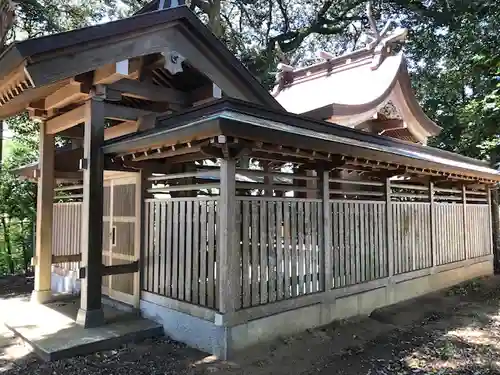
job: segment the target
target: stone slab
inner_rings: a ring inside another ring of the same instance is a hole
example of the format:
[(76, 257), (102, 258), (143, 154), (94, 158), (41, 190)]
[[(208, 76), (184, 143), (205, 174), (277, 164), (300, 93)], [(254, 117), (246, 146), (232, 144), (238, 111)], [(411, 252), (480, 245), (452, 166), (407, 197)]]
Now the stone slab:
[(4, 325), (31, 346), (38, 355), (45, 360), (50, 361), (77, 355), (82, 355), (119, 346), (124, 343), (162, 335), (164, 330), (161, 325), (150, 320), (139, 317), (135, 314), (128, 313), (105, 306), (104, 311), (106, 324), (100, 327), (86, 329), (75, 323), (75, 319), (79, 306), (77, 301), (54, 302), (44, 305), (32, 303), (24, 298), (0, 301), (0, 309), (7, 312), (4, 318)]

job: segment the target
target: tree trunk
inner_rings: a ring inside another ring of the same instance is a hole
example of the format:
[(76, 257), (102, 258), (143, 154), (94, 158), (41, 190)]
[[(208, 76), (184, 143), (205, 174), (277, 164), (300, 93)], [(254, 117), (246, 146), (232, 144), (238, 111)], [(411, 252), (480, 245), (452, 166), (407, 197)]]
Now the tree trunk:
[(4, 240), (6, 248), (7, 254), (7, 262), (10, 275), (15, 273), (14, 262), (12, 256), (12, 249), (10, 241), (9, 227), (5, 218), (6, 217), (2, 215), (2, 216), (1, 220), (4, 233)]

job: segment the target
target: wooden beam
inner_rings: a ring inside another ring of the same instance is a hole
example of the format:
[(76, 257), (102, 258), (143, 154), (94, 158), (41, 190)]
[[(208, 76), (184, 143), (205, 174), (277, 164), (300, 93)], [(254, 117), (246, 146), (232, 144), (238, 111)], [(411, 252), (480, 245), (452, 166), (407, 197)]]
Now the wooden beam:
[(139, 161), (155, 159), (159, 159), (177, 156), (196, 153), (202, 151), (203, 145), (195, 145), (197, 146), (179, 148), (177, 149), (172, 149), (160, 152), (156, 152), (152, 151), (148, 154), (144, 154), (144, 155), (133, 158), (133, 161)]
[(104, 114), (105, 118), (110, 119), (126, 121), (137, 121), (140, 117), (148, 115), (153, 112), (124, 106), (115, 104), (108, 103), (104, 103)]
[(82, 180), (83, 178), (83, 173), (79, 171), (69, 172), (71, 171), (55, 171), (55, 178), (58, 180)]
[(149, 130), (154, 128), (156, 124), (157, 114), (155, 113), (151, 113), (151, 114), (144, 116), (140, 117), (138, 121), (138, 131), (142, 131)]
[[(128, 134), (137, 130), (137, 125), (136, 121), (141, 117), (149, 115), (153, 112), (107, 103), (103, 103), (104, 109), (104, 118), (126, 121), (130, 121), (133, 123), (122, 124), (106, 129), (105, 136), (107, 140), (121, 135)], [(47, 120), (47, 132), (50, 134), (56, 134), (71, 128), (84, 122), (85, 118), (85, 105), (82, 105), (51, 119)]]
[(79, 124), (83, 123), (85, 120), (85, 105), (74, 108), (71, 110), (60, 115), (50, 119), (46, 122), (48, 134), (55, 134)]
[(119, 159), (112, 160), (114, 159), (107, 157), (109, 158), (105, 158), (105, 169), (108, 170), (122, 171), (135, 172), (142, 170), (148, 171), (150, 173), (168, 173), (171, 169), (170, 165), (157, 161), (146, 161), (136, 162), (127, 160), (123, 161)]
[(28, 115), (31, 120), (36, 120), (43, 121), (47, 119), (48, 115), (47, 111), (43, 110), (44, 109), (32, 108), (28, 108)]
[(84, 137), (84, 133), (82, 128), (80, 127), (75, 126), (58, 133), (57, 135), (64, 138), (79, 139), (83, 139)]
[(115, 82), (124, 78), (135, 78), (138, 76), (140, 68), (140, 60), (136, 59), (127, 59), (114, 63), (108, 64), (95, 70), (93, 84), (110, 84)]
[(81, 260), (81, 253), (77, 253), (79, 254), (61, 255), (52, 255), (52, 264), (62, 263), (69, 262), (80, 262)]
[(128, 79), (122, 79), (109, 85), (111, 89), (119, 91), (125, 96), (145, 100), (156, 102), (166, 102), (178, 104), (185, 104), (188, 100), (187, 94), (182, 91), (157, 85), (151, 83)]
[(138, 261), (134, 261), (134, 262), (123, 264), (107, 266), (103, 266), (102, 272), (102, 276), (115, 275), (134, 273), (138, 272), (139, 270), (139, 263)]
[(48, 110), (56, 108), (61, 108), (69, 104), (82, 101), (88, 98), (88, 91), (86, 94), (83, 90), (82, 83), (73, 81), (71, 83), (59, 89), (45, 98), (45, 110)]
[[(123, 264), (107, 266), (101, 263), (100, 277), (105, 276), (125, 274), (135, 273), (139, 271), (139, 261), (134, 261), (134, 262)], [(86, 268), (80, 268), (79, 273), (79, 278), (84, 280), (87, 276)]]
[(105, 129), (104, 134), (104, 139), (107, 140), (111, 139), (128, 134), (137, 132), (138, 126), (137, 122), (133, 121), (126, 121), (111, 127)]

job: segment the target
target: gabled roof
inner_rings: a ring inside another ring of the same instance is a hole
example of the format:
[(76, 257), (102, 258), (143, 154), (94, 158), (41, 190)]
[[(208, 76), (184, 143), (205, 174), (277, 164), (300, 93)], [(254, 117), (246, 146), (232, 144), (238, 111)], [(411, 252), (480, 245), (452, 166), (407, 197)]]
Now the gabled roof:
[(147, 54), (163, 52), (167, 46), (184, 54), (189, 64), (203, 72), (227, 94), (232, 97), (236, 92), (243, 99), (277, 108), (281, 107), (260, 83), (186, 6), (156, 11), (116, 21), (34, 39), (30, 39), (12, 44), (0, 57), (0, 97), (0, 118), (11, 116), (25, 109), (28, 103), (46, 95), (60, 87), (63, 80), (94, 70), (104, 65)]
[(283, 65), (273, 95), (286, 110), (320, 119), (328, 119), (333, 122), (347, 126), (354, 127), (373, 118), (381, 108), (390, 102), (396, 106), (402, 118), (402, 127), (406, 128), (418, 142), (424, 143), (428, 137), (439, 134), (441, 128), (426, 116), (416, 99), (411, 87), (411, 83), (405, 59), (402, 53), (393, 53), (393, 44), (406, 36), (406, 29), (397, 29), (393, 34), (370, 44), (365, 48), (337, 57), (322, 52), (323, 62), (307, 67), (296, 69)]

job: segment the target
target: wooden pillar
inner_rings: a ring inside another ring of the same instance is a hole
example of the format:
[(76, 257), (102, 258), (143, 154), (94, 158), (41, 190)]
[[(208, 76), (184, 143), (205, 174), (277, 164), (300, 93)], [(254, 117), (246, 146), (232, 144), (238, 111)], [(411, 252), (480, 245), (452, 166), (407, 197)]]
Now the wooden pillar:
[(463, 229), (464, 253), (464, 260), (467, 260), (468, 258), (467, 240), (468, 236), (467, 231), (467, 216), (466, 209), (467, 211), (466, 204), (467, 199), (466, 194), (466, 186), (464, 183), (462, 186), (462, 198), (463, 208), (462, 212), (463, 218), (463, 224), (462, 231)]
[[(264, 196), (267, 197), (272, 197), (273, 195), (273, 191), (271, 187), (273, 182), (273, 178), (272, 177), (268, 175), (264, 175), (264, 179), (263, 181), (266, 188), (264, 190)], [(269, 164), (265, 164), (263, 167), (263, 171), (267, 174), (272, 172), (272, 171), (269, 166)]]
[[(305, 185), (308, 189), (314, 189), (317, 191), (310, 191), (306, 192), (306, 197), (310, 199), (315, 199), (317, 198), (317, 194), (318, 184), (317, 180), (311, 179), (307, 179)], [(317, 171), (313, 170), (310, 170), (306, 171), (306, 176), (311, 177), (318, 177), (318, 175)]]
[(80, 309), (77, 316), (77, 322), (85, 327), (94, 327), (103, 324), (104, 320), (101, 302), (101, 288), (103, 221), (103, 181), (104, 157), (101, 147), (104, 141), (104, 103), (97, 98), (93, 97), (85, 105), (84, 144), (84, 157), (82, 161), (83, 175), (83, 194), (81, 236), (82, 266), (84, 270), (84, 277), (81, 281), (81, 294)]
[(395, 273), (394, 260), (395, 256), (394, 251), (393, 240), (391, 237), (393, 233), (392, 200), (392, 190), (391, 186), (390, 177), (388, 177), (385, 184), (386, 202), (386, 220), (387, 228), (386, 226), (387, 248), (387, 266), (388, 278), (392, 277)]
[(51, 288), (51, 268), (52, 246), (53, 209), (54, 181), (54, 136), (46, 133), (46, 124), (41, 122), (40, 127), (39, 154), (39, 171), (37, 201), (36, 230), (36, 255), (34, 260), (35, 270), (34, 290), (32, 294), (32, 301), (40, 303), (46, 302), (52, 297)]
[(240, 253), (236, 243), (236, 220), (235, 216), (236, 210), (235, 179), (235, 160), (221, 160), (220, 171), (220, 182), (221, 186), (217, 212), (218, 214), (218, 223), (220, 227), (218, 231), (218, 244), (217, 260), (219, 267), (219, 288), (218, 292), (219, 296), (219, 309), (221, 313), (226, 313), (235, 311), (239, 305), (241, 297), (240, 278)]
[(434, 215), (435, 217), (434, 210), (435, 193), (434, 190), (434, 184), (431, 180), (429, 183), (429, 192), (430, 212), (430, 222), (431, 244), (431, 262), (432, 268), (436, 267), (437, 263), (437, 258), (436, 237), (435, 229), (434, 220), (435, 222)]
[(320, 284), (324, 291), (329, 291), (334, 287), (333, 278), (333, 252), (340, 249), (333, 249), (331, 238), (332, 229), (331, 224), (331, 209), (330, 200), (329, 177), (329, 171), (323, 171), (319, 173), (321, 184), (321, 194), (323, 213), (323, 251), (319, 254), (323, 254), (322, 264), (324, 265), (324, 276), (320, 280)]
[(490, 226), (491, 224), (492, 242), (492, 248), (494, 259), (494, 270), (496, 274), (500, 273), (500, 224), (499, 203), (498, 186), (493, 189), (487, 188), (488, 205), (490, 205), (491, 215)]
[(134, 302), (134, 307), (138, 309), (140, 304), (140, 291), (142, 287), (141, 283), (142, 261), (143, 258), (141, 252), (144, 247), (143, 225), (145, 190), (147, 183), (146, 176), (148, 175), (146, 171), (142, 170), (136, 174), (135, 199), (135, 216), (134, 239), (134, 253), (136, 258), (139, 262), (139, 272), (134, 273), (134, 282), (133, 286)]

